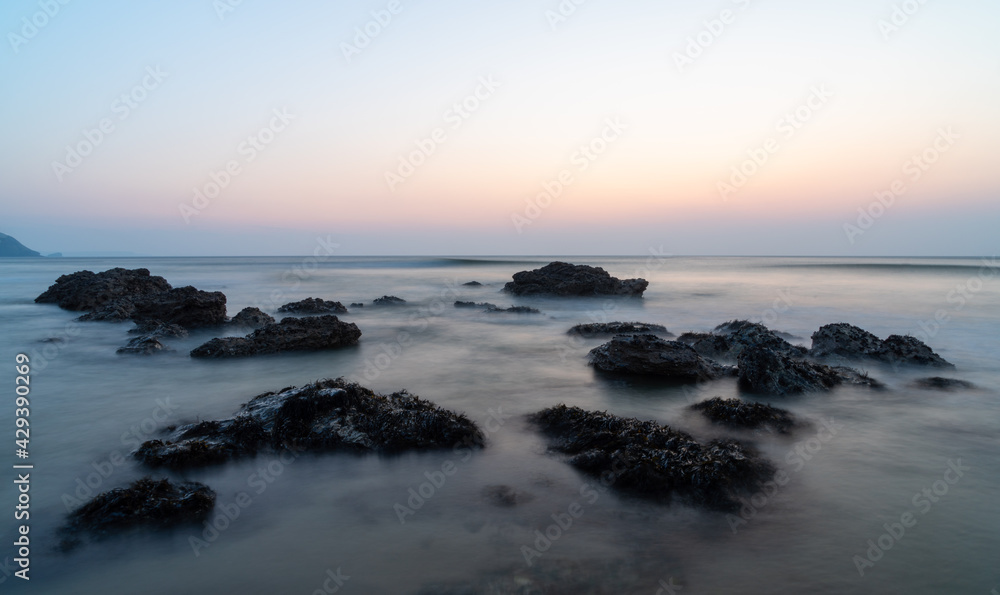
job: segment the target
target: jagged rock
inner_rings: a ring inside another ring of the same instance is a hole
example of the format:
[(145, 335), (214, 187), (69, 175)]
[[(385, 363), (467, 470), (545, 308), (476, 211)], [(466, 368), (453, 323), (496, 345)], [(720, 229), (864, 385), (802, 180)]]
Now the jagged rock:
[(774, 467), (753, 449), (737, 441), (726, 439), (700, 444), (687, 434), (655, 422), (619, 417), (603, 412), (594, 412), (560, 405), (532, 415), (529, 419), (541, 428), (549, 438), (551, 449), (571, 456), (569, 463), (587, 474), (605, 479), (611, 478), (613, 488), (642, 495), (666, 499), (676, 494), (695, 504), (716, 509), (733, 509), (738, 507), (738, 498), (754, 490), (774, 473)]
[(631, 279), (621, 280), (613, 277), (602, 268), (583, 265), (574, 265), (562, 262), (553, 262), (539, 269), (519, 272), (513, 275), (513, 281), (507, 283), (502, 290), (515, 295), (529, 295), (546, 294), (562, 296), (582, 296), (617, 295), (641, 297), (649, 283), (643, 279)]
[(128, 331), (129, 334), (135, 334), (158, 338), (163, 337), (172, 337), (181, 338), (189, 336), (188, 330), (176, 324), (167, 324), (157, 320), (149, 320), (136, 323), (136, 326)]
[(853, 360), (869, 359), (891, 364), (905, 364), (938, 367), (955, 367), (936, 354), (925, 344), (917, 338), (909, 336), (892, 335), (883, 341), (873, 334), (855, 326), (845, 323), (836, 323), (823, 326), (812, 335), (812, 348), (809, 353), (814, 358), (837, 358)]
[(388, 395), (379, 395), (366, 388), (342, 379), (323, 380), (301, 387), (291, 387), (257, 396), (242, 406), (232, 419), (197, 423), (175, 429), (168, 439), (147, 441), (132, 455), (146, 465), (184, 468), (219, 463), (236, 458), (251, 457), (261, 452), (292, 451), (315, 451), (394, 452), (448, 448), (461, 444), (470, 447), (483, 447), (484, 436), (480, 429), (464, 415), (451, 412), (403, 391)]
[(256, 307), (247, 307), (231, 318), (227, 324), (232, 327), (259, 329), (276, 322), (274, 318)]
[(846, 367), (833, 367), (808, 361), (796, 360), (767, 348), (743, 349), (738, 358), (739, 382), (740, 388), (757, 393), (764, 393), (779, 396), (810, 391), (823, 391), (831, 389), (842, 384), (852, 384), (880, 388), (882, 384), (868, 375)]
[(662, 325), (637, 322), (610, 322), (608, 323), (594, 323), (580, 324), (576, 325), (567, 331), (568, 334), (578, 334), (586, 337), (590, 337), (613, 334), (651, 334), (658, 333), (665, 336), (674, 336)]
[(476, 286), (474, 287), (482, 286), (482, 283), (481, 283), (477, 281), (471, 281), (469, 282), (463, 283), (463, 286)]
[(407, 302), (405, 300), (395, 296), (390, 296), (386, 295), (376, 299), (372, 301), (374, 305), (379, 305), (383, 306), (388, 305), (401, 305)]
[(976, 388), (973, 383), (963, 380), (951, 378), (937, 377), (929, 377), (915, 380), (911, 385), (918, 389), (949, 391), (974, 389)]
[(175, 484), (166, 479), (155, 480), (147, 477), (136, 481), (126, 488), (116, 488), (98, 495), (84, 505), (70, 513), (66, 524), (60, 531), (67, 539), (66, 545), (76, 545), (81, 534), (90, 534), (96, 537), (103, 537), (113, 532), (141, 526), (164, 527), (178, 524), (199, 522), (207, 518), (214, 507), (216, 496), (215, 492), (201, 483), (189, 482)]
[(307, 298), (303, 300), (282, 305), (278, 310), (279, 313), (312, 314), (334, 313), (339, 314), (348, 313), (347, 309), (341, 302), (329, 301), (318, 298)]
[(115, 299), (126, 298), (132, 299), (169, 291), (172, 287), (163, 277), (151, 276), (149, 270), (144, 268), (136, 269), (114, 268), (97, 274), (86, 270), (59, 277), (53, 285), (35, 299), (36, 303), (54, 303), (67, 310), (80, 311), (96, 311)]
[(362, 333), (354, 323), (346, 323), (331, 315), (298, 318), (286, 318), (277, 323), (269, 324), (244, 337), (230, 337), (213, 339), (191, 351), (190, 356), (208, 358), (241, 357), (292, 351), (311, 351), (337, 348), (355, 344)]
[(724, 366), (701, 356), (690, 346), (676, 341), (668, 341), (651, 334), (619, 335), (610, 341), (590, 351), (590, 365), (604, 372), (658, 376), (673, 380), (691, 382), (704, 381), (735, 374), (735, 370), (729, 366)]
[(226, 296), (221, 292), (206, 292), (191, 286), (186, 286), (132, 300), (135, 304), (135, 311), (132, 315), (132, 319), (137, 321), (156, 320), (169, 324), (177, 324), (188, 329), (222, 325), (228, 320), (226, 312)]
[(731, 358), (731, 353), (732, 345), (727, 337), (710, 333), (697, 333), (690, 332), (681, 334), (676, 341), (689, 345), (699, 354), (705, 357), (714, 359)]
[(115, 353), (122, 354), (128, 354), (149, 355), (165, 351), (173, 351), (166, 347), (159, 341), (157, 337), (151, 336), (140, 336), (129, 341), (125, 346), (118, 349)]
[(717, 326), (712, 333), (684, 333), (677, 340), (693, 347), (699, 354), (709, 358), (735, 360), (744, 349), (767, 348), (791, 357), (803, 357), (808, 351), (803, 347), (792, 345), (762, 324), (743, 320), (733, 320)]
[(89, 322), (121, 322), (132, 319), (135, 312), (135, 304), (132, 298), (128, 297), (114, 298), (95, 310), (81, 316), (77, 318), (78, 321)]
[(787, 433), (795, 424), (794, 418), (788, 411), (760, 403), (748, 402), (737, 398), (723, 399), (719, 396), (690, 406), (692, 410), (698, 411), (712, 422), (732, 427), (753, 429), (768, 428), (779, 433)]

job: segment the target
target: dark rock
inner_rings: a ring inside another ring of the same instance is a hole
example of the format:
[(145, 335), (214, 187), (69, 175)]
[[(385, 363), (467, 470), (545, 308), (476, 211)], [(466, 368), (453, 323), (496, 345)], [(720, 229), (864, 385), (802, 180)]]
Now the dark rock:
[(737, 398), (724, 399), (716, 397), (693, 405), (689, 408), (700, 412), (712, 422), (732, 427), (753, 429), (768, 428), (779, 433), (787, 433), (795, 424), (793, 416), (787, 411), (764, 404), (744, 401)]
[(143, 268), (131, 270), (122, 268), (115, 268), (99, 273), (94, 273), (88, 270), (60, 276), (53, 285), (35, 299), (36, 303), (55, 303), (64, 309), (78, 311), (96, 311), (115, 299), (126, 298), (133, 299), (164, 292), (170, 290), (171, 286), (163, 277), (151, 276), (149, 270)]
[(317, 298), (307, 298), (298, 302), (289, 303), (281, 306), (278, 310), (279, 313), (312, 314), (321, 314), (328, 313), (341, 314), (349, 312), (341, 302), (329, 301)]
[(530, 494), (520, 492), (509, 486), (503, 485), (492, 485), (485, 487), (482, 491), (482, 495), (487, 502), (492, 505), (502, 507), (511, 507), (528, 502), (534, 499)]
[(140, 336), (129, 341), (126, 346), (119, 348), (116, 352), (119, 354), (128, 354), (149, 355), (165, 351), (173, 351), (165, 347), (155, 336)]
[(176, 324), (167, 324), (157, 320), (150, 320), (136, 323), (136, 326), (128, 331), (129, 334), (135, 334), (158, 338), (165, 337), (172, 337), (181, 338), (189, 336), (188, 330)]
[(153, 295), (148, 295), (133, 300), (136, 307), (131, 319), (138, 321), (157, 320), (169, 324), (176, 324), (189, 329), (222, 325), (228, 320), (226, 309), (226, 296), (221, 292), (206, 292), (190, 286), (173, 289)]
[(405, 300), (395, 296), (390, 296), (386, 295), (376, 299), (372, 301), (374, 305), (401, 305), (407, 302)]
[(341, 379), (323, 380), (298, 388), (292, 387), (259, 395), (242, 406), (233, 418), (220, 421), (203, 422), (177, 428), (167, 440), (146, 441), (133, 456), (147, 465), (183, 468), (219, 463), (235, 458), (250, 457), (262, 452), (295, 451), (315, 451), (394, 452), (450, 448), (460, 444), (470, 447), (483, 447), (484, 436), (477, 426), (463, 415), (451, 412), (403, 391), (386, 396), (377, 394), (368, 389)]
[(247, 307), (242, 310), (236, 315), (230, 319), (227, 325), (233, 327), (259, 329), (276, 322), (274, 318), (256, 307)]
[(361, 303), (351, 303), (350, 306), (352, 307), (363, 308), (365, 304)]
[(826, 391), (843, 384), (852, 384), (880, 388), (882, 384), (868, 375), (846, 367), (833, 367), (816, 363), (794, 359), (766, 348), (744, 349), (738, 357), (739, 383), (740, 387), (748, 391), (779, 396), (811, 391)]
[(655, 422), (619, 417), (603, 412), (591, 412), (561, 405), (538, 412), (529, 418), (549, 436), (551, 449), (573, 456), (568, 462), (588, 475), (600, 477), (616, 489), (665, 500), (676, 494), (695, 504), (715, 509), (733, 510), (739, 507), (738, 498), (754, 490), (774, 473), (774, 467), (752, 448), (734, 440), (715, 440), (707, 444), (700, 444), (687, 434)]
[(511, 306), (507, 308), (501, 308), (487, 303), (484, 311), (491, 313), (508, 313), (531, 314), (539, 314), (542, 312), (537, 309), (525, 306)]
[(974, 384), (970, 382), (958, 379), (939, 377), (929, 377), (915, 380), (912, 384), (915, 388), (930, 390), (952, 391), (957, 390), (967, 390), (976, 388)]
[(160, 528), (179, 524), (200, 522), (207, 518), (214, 507), (216, 496), (215, 492), (201, 483), (191, 482), (175, 484), (166, 479), (154, 480), (148, 477), (136, 481), (126, 488), (117, 488), (100, 494), (68, 515), (68, 521), (60, 531), (69, 538), (70, 545), (82, 534), (86, 533), (98, 537), (103, 537), (113, 532), (141, 526), (148, 526)]
[(597, 323), (579, 324), (569, 329), (568, 334), (578, 334), (585, 337), (589, 337), (612, 334), (645, 334), (658, 333), (667, 336), (672, 336), (663, 325), (635, 322), (610, 322), (608, 323)]
[(483, 284), (477, 281), (472, 281), (464, 283), (463, 282), (463, 286), (475, 286), (477, 287), (482, 285)]
[(735, 371), (732, 367), (724, 366), (701, 356), (690, 346), (676, 341), (668, 341), (651, 334), (615, 336), (611, 341), (590, 351), (590, 364), (604, 372), (658, 376), (679, 381), (694, 382), (714, 379), (727, 375), (734, 375)]
[(0, 233), (0, 257), (38, 257), (42, 256), (39, 252), (29, 249), (14, 238), (6, 234)]
[(732, 345), (728, 338), (711, 333), (694, 333), (691, 332), (682, 334), (676, 341), (689, 345), (699, 354), (705, 357), (714, 359), (731, 358)]
[[(480, 303), (478, 304), (474, 302), (470, 301), (454, 301), (454, 307), (459, 308), (469, 308), (482, 307), (486, 305), (486, 303)], [(492, 304), (488, 304), (494, 307), (496, 306)]]
[(713, 332), (726, 338), (730, 344), (729, 357), (736, 359), (743, 350), (748, 348), (753, 349), (765, 348), (790, 357), (801, 357), (807, 354), (808, 350), (804, 347), (792, 345), (762, 324), (743, 320), (734, 320), (722, 324), (716, 327)]
[(346, 323), (331, 315), (298, 318), (290, 317), (276, 323), (269, 324), (244, 337), (230, 337), (213, 339), (191, 351), (191, 357), (219, 358), (224, 357), (240, 357), (292, 351), (311, 351), (337, 348), (355, 344), (362, 333), (354, 323)]
[(77, 318), (78, 321), (89, 322), (122, 322), (131, 319), (135, 312), (135, 304), (132, 298), (126, 297), (111, 300), (95, 310), (81, 316)]
[(504, 285), (504, 291), (517, 295), (529, 295), (546, 294), (562, 296), (582, 296), (617, 295), (641, 297), (649, 283), (643, 279), (633, 279), (621, 280), (613, 277), (602, 268), (583, 265), (576, 265), (560, 262), (553, 262), (543, 268), (519, 272), (513, 275), (513, 281)]
[(814, 358), (835, 358), (855, 360), (867, 359), (895, 365), (900, 364), (939, 367), (955, 367), (936, 354), (925, 344), (917, 338), (909, 336), (892, 335), (883, 341), (873, 334), (855, 326), (845, 323), (836, 323), (823, 326), (812, 335), (812, 348), (809, 353)]

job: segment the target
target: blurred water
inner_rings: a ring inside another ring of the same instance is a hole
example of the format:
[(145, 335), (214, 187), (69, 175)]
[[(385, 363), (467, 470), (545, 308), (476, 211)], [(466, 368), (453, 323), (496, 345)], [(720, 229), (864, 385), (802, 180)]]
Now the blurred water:
[[(13, 359), (18, 351), (32, 354), (32, 592), (117, 593), (314, 593), (338, 567), (348, 578), (339, 593), (415, 593), (425, 585), (472, 581), (496, 573), (531, 575), (565, 563), (585, 574), (609, 561), (628, 571), (587, 575), (592, 592), (654, 593), (672, 579), (685, 593), (987, 593), (1000, 583), (998, 527), (1000, 380), (995, 341), (1000, 332), (1000, 281), (976, 281), (982, 261), (952, 259), (650, 258), (571, 258), (571, 262), (602, 266), (618, 277), (642, 276), (652, 282), (643, 300), (512, 298), (498, 292), (512, 274), (553, 258), (482, 259), (378, 258), (177, 258), (0, 260), (0, 329), (8, 402), (0, 407), (0, 431), (13, 434)], [(586, 365), (586, 352), (602, 340), (571, 340), (564, 332), (575, 323), (628, 319), (663, 324), (673, 332), (704, 331), (732, 318), (750, 318), (803, 339), (825, 323), (847, 321), (880, 335), (915, 333), (959, 368), (949, 375), (973, 381), (979, 390), (943, 394), (906, 388), (921, 372), (870, 367), (892, 390), (878, 393), (847, 389), (775, 402), (815, 425), (791, 437), (744, 434), (789, 473), (789, 481), (746, 523), (733, 530), (725, 515), (679, 506), (654, 505), (602, 492), (590, 503), (580, 487), (595, 483), (546, 452), (545, 442), (524, 422), (523, 415), (560, 402), (668, 423), (705, 439), (724, 434), (685, 410), (698, 399), (739, 393), (731, 378), (690, 389), (598, 377)], [(306, 455), (285, 465), (271, 456), (172, 476), (206, 482), (217, 491), (220, 507), (246, 491), (252, 504), (195, 555), (189, 537), (205, 538), (200, 527), (116, 537), (67, 554), (56, 551), (56, 531), (87, 475), (101, 492), (144, 475), (131, 461), (108, 466), (165, 425), (230, 416), (244, 401), (263, 392), (339, 375), (351, 377), (379, 392), (407, 390), (485, 424), (497, 410), (510, 417), (489, 434), (489, 447), (467, 459), (452, 451), (396, 456)], [(148, 358), (117, 356), (130, 324), (73, 323), (77, 314), (32, 301), (62, 273), (143, 266), (173, 283), (226, 292), (231, 315), (252, 304), (272, 313), (284, 302), (313, 297), (368, 304), (344, 316), (364, 332), (359, 346), (336, 351), (225, 361), (192, 361), (186, 352), (213, 335), (204, 332), (170, 343), (177, 351)], [(520, 550), (575, 501), (585, 512), (529, 569)], [(852, 559), (909, 511), (918, 521), (861, 577)], [(458, 470), (401, 524), (394, 507), (450, 460)], [(938, 481), (957, 458), (971, 469), (923, 514), (912, 498)], [(829, 417), (843, 427), (807, 461), (787, 457)], [(456, 299), (535, 306), (543, 315), (490, 314), (452, 307)], [(534, 497), (513, 509), (490, 506), (481, 495), (485, 486), (507, 484)], [(3, 569), (14, 548), (0, 547), (0, 579), (4, 590), (28, 587)], [(387, 293), (408, 300), (402, 308), (372, 308), (371, 300)], [(8, 478), (0, 489), (0, 508), (13, 507), (16, 495)], [(5, 512), (0, 543), (10, 544), (17, 524)], [(95, 466), (112, 471), (107, 479), (95, 474)], [(939, 309), (949, 319), (931, 324)]]

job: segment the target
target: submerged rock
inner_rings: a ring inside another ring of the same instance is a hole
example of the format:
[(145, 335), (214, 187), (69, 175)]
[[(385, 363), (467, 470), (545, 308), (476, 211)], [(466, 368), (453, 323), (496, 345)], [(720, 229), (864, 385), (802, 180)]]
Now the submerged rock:
[(495, 313), (513, 313), (536, 314), (540, 314), (541, 310), (525, 306), (513, 306), (506, 308), (501, 308), (495, 304), (487, 302), (456, 301), (453, 305), (457, 308), (482, 308), (484, 312)]
[(948, 391), (976, 389), (973, 383), (963, 380), (951, 378), (937, 377), (929, 377), (915, 380), (911, 385), (917, 388), (927, 390), (935, 390)]
[(123, 347), (117, 349), (116, 353), (121, 354), (128, 354), (149, 355), (165, 351), (173, 351), (164, 345), (154, 336), (140, 336), (131, 340)]
[(482, 283), (481, 283), (477, 281), (471, 281), (469, 282), (463, 283), (463, 286), (476, 286), (474, 287), (482, 286)]
[(147, 441), (132, 455), (147, 465), (183, 468), (219, 463), (268, 451), (316, 451), (393, 452), (449, 448), (459, 445), (482, 448), (485, 436), (476, 425), (463, 415), (451, 412), (403, 391), (387, 396), (341, 379), (323, 380), (301, 387), (292, 387), (259, 395), (242, 406), (233, 418), (220, 421), (209, 421), (177, 428), (168, 439)]
[(767, 348), (743, 349), (738, 358), (738, 377), (740, 387), (749, 391), (780, 396), (811, 391), (826, 391), (843, 384), (861, 385), (880, 389), (883, 384), (864, 373), (845, 367), (833, 367), (808, 361), (796, 360)]
[(517, 490), (507, 485), (491, 485), (484, 488), (481, 493), (487, 502), (492, 505), (502, 507), (511, 507), (528, 502), (535, 498), (531, 495)]
[(406, 303), (406, 300), (395, 296), (390, 296), (386, 295), (379, 298), (374, 299), (372, 304), (381, 306), (390, 305), (401, 305)]
[(610, 322), (608, 323), (595, 323), (579, 324), (569, 329), (568, 334), (577, 334), (587, 337), (612, 334), (651, 334), (658, 333), (667, 336), (672, 336), (663, 325), (638, 322)]
[(185, 523), (195, 523), (205, 520), (214, 507), (216, 496), (215, 492), (201, 483), (191, 482), (175, 484), (166, 479), (155, 480), (148, 477), (135, 481), (129, 487), (113, 489), (100, 494), (68, 515), (68, 521), (60, 532), (69, 537), (70, 545), (77, 540), (79, 535), (86, 533), (99, 537), (105, 536), (112, 532), (141, 526), (164, 527)]
[(269, 324), (244, 337), (215, 338), (191, 351), (190, 356), (206, 358), (241, 357), (293, 351), (313, 351), (337, 348), (355, 344), (362, 333), (354, 323), (346, 323), (331, 315), (298, 318), (286, 318), (277, 323)]
[(502, 290), (515, 295), (528, 295), (547, 294), (561, 296), (584, 296), (617, 295), (641, 297), (648, 285), (645, 279), (631, 279), (621, 280), (613, 277), (602, 268), (583, 265), (575, 265), (562, 262), (553, 262), (543, 267), (535, 270), (519, 272), (513, 275), (513, 281), (507, 283)]
[(583, 472), (611, 483), (615, 489), (667, 500), (676, 494), (694, 504), (716, 509), (730, 510), (739, 506), (738, 498), (754, 490), (774, 473), (775, 468), (752, 448), (734, 440), (726, 439), (700, 444), (687, 434), (655, 422), (619, 417), (603, 412), (594, 412), (561, 405), (533, 414), (529, 419), (541, 428), (549, 438), (551, 449), (571, 456), (569, 463)]
[(748, 402), (737, 398), (723, 399), (719, 396), (690, 406), (692, 410), (698, 411), (712, 422), (732, 427), (753, 429), (768, 428), (779, 433), (787, 433), (795, 424), (794, 418), (788, 411), (760, 403)]
[(676, 341), (668, 341), (651, 334), (618, 335), (609, 342), (590, 350), (590, 365), (604, 372), (658, 376), (678, 381), (693, 382), (709, 380), (735, 374), (735, 370), (729, 366), (724, 366), (701, 356), (690, 346)]
[(135, 327), (128, 331), (129, 334), (135, 334), (158, 338), (164, 337), (183, 338), (189, 335), (188, 330), (176, 324), (168, 324), (158, 320), (149, 320), (141, 322), (137, 322)]
[(938, 367), (955, 367), (933, 352), (931, 348), (915, 337), (909, 336), (892, 335), (883, 341), (873, 334), (855, 326), (845, 323), (835, 323), (823, 326), (812, 335), (812, 348), (809, 353), (813, 357), (818, 358), (867, 359), (895, 365), (903, 364)]
[(313, 314), (333, 313), (337, 314), (348, 313), (347, 309), (342, 303), (334, 301), (329, 301), (318, 298), (307, 298), (300, 301), (285, 304), (278, 308), (278, 313)]
[(144, 268), (134, 269), (114, 268), (97, 274), (87, 270), (60, 276), (53, 285), (35, 299), (35, 303), (54, 303), (67, 310), (80, 311), (96, 311), (115, 299), (126, 298), (132, 299), (164, 292), (173, 288), (162, 276), (151, 276), (149, 270)]
[(227, 326), (234, 327), (259, 329), (276, 322), (274, 318), (256, 307), (246, 307), (228, 321)]

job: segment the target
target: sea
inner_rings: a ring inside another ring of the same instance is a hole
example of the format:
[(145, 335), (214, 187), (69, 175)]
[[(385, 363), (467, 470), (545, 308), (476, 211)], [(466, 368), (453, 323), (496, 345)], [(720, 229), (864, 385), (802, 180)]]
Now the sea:
[[(146, 594), (214, 593), (502, 594), (939, 594), (998, 595), (1000, 586), (1000, 269), (995, 258), (670, 257), (655, 252), (635, 257), (273, 257), (0, 259), (0, 436), (6, 436), (0, 469), (0, 590), (5, 593)], [(486, 448), (471, 453), (460, 449), (394, 455), (331, 453), (260, 457), (182, 473), (142, 468), (129, 455), (140, 444), (181, 423), (227, 418), (256, 394), (342, 376), (385, 394), (404, 390), (475, 420), (486, 434)], [(633, 321), (662, 324), (672, 333), (707, 331), (733, 318), (758, 321), (808, 347), (811, 334), (826, 323), (849, 322), (884, 338), (892, 334), (917, 336), (956, 368), (945, 370), (858, 364), (887, 387), (881, 391), (851, 387), (790, 397), (741, 394), (734, 377), (688, 386), (597, 374), (587, 363), (588, 352), (608, 339), (568, 336), (569, 327), (588, 322)], [(79, 313), (32, 301), (62, 274), (144, 267), (173, 284), (226, 293), (230, 316), (251, 305), (275, 315), (279, 305), (311, 296), (353, 304), (341, 318), (357, 324), (363, 334), (357, 347), (226, 360), (192, 360), (188, 351), (220, 333), (206, 330), (167, 342), (172, 351), (148, 356), (118, 355), (132, 323), (76, 322)], [(755, 445), (780, 472), (731, 513), (625, 495), (568, 465), (526, 417), (558, 403), (659, 422), (705, 441), (728, 435)], [(97, 494), (148, 476), (203, 482), (217, 492), (216, 508), (205, 523), (164, 530), (141, 529), (95, 539), (68, 550), (59, 545), (67, 514)], [(557, 260), (599, 266), (620, 278), (643, 277), (650, 283), (643, 298), (512, 297), (500, 291), (513, 274)], [(802, 423), (789, 435), (711, 426), (689, 406), (714, 396), (747, 398), (787, 409)], [(16, 357), (30, 359), (30, 442), (26, 460), (15, 456)], [(494, 313), (453, 307), (457, 300), (537, 307), (541, 314)], [(958, 377), (975, 388), (948, 392), (914, 388), (914, 380), (930, 376)], [(14, 482), (30, 463), (29, 520), (15, 520), (22, 485)], [(516, 505), (500, 507), (489, 495), (504, 488), (517, 492)], [(371, 301), (386, 294), (404, 298), (400, 307), (374, 307)], [(16, 545), (22, 525), (29, 527), (27, 552)], [(14, 574), (27, 560), (29, 581)]]

